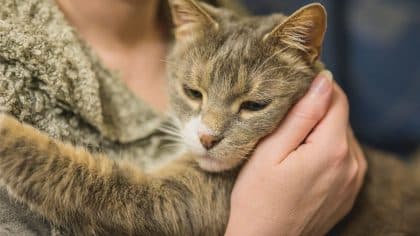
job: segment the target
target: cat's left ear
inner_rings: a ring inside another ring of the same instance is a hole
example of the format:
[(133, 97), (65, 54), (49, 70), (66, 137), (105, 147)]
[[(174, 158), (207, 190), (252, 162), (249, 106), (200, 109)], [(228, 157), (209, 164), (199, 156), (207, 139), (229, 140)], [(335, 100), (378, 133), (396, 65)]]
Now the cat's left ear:
[(280, 42), (292, 48), (302, 51), (307, 54), (308, 58), (311, 63), (319, 58), (324, 37), (326, 31), (327, 19), (327, 15), (324, 7), (318, 3), (314, 3), (305, 6), (298, 10), (278, 25), (270, 32), (265, 35), (263, 39), (265, 41), (272, 40), (276, 43)]
[(218, 29), (219, 25), (212, 17), (199, 3), (194, 0), (169, 0), (169, 5), (171, 10), (172, 18), (173, 22), (175, 26), (175, 37), (178, 39), (183, 39), (196, 36), (202, 33), (203, 30), (213, 26), (214, 29)]

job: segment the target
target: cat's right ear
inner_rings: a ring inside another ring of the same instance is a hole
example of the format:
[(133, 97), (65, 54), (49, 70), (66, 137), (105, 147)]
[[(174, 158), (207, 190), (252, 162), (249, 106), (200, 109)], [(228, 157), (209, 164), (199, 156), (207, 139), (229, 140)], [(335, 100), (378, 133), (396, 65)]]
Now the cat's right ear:
[(195, 0), (169, 0), (169, 4), (171, 11), (173, 21), (175, 28), (175, 35), (176, 39), (184, 39), (196, 37), (196, 36), (201, 34), (204, 29), (211, 27), (218, 29), (219, 25), (204, 8), (199, 5)]
[(314, 3), (305, 6), (298, 10), (278, 25), (270, 32), (265, 35), (263, 39), (265, 41), (270, 41), (276, 44), (281, 43), (291, 48), (297, 49), (304, 53), (309, 61), (312, 62), (319, 58), (326, 29), (327, 16), (324, 7), (318, 3)]

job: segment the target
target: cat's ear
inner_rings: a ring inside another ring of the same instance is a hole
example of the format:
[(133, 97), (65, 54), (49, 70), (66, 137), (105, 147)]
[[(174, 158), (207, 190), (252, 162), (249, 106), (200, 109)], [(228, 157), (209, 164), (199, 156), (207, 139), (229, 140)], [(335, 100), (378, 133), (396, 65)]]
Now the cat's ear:
[(178, 39), (184, 39), (187, 37), (192, 37), (202, 33), (202, 30), (211, 27), (218, 29), (219, 25), (206, 10), (202, 7), (194, 0), (169, 0), (169, 4), (171, 11), (173, 21), (175, 28), (175, 37)]
[(264, 41), (271, 40), (285, 44), (290, 47), (300, 50), (307, 54), (309, 60), (312, 62), (319, 58), (324, 37), (326, 31), (327, 15), (324, 7), (318, 3), (310, 4), (303, 7), (298, 10), (278, 25), (269, 33), (265, 35), (263, 39)]

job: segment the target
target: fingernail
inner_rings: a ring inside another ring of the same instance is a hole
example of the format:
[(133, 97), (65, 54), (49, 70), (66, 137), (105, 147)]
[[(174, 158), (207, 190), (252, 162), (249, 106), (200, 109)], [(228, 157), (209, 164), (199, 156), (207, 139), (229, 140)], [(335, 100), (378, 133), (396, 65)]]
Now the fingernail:
[(325, 70), (321, 72), (312, 83), (312, 84), (309, 91), (312, 96), (318, 96), (323, 94), (330, 90), (332, 86), (332, 75), (330, 71), (326, 70)]

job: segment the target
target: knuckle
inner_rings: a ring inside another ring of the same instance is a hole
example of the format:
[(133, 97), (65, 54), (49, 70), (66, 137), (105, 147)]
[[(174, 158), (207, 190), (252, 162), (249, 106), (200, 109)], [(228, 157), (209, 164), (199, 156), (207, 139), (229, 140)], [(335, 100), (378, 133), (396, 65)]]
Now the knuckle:
[(343, 170), (343, 168), (348, 168), (346, 166), (349, 156), (349, 148), (347, 142), (342, 142), (342, 143), (333, 147), (330, 153), (330, 165), (335, 168), (337, 168)]
[(333, 148), (333, 158), (335, 158), (337, 160), (341, 160), (341, 161), (346, 159), (349, 155), (349, 145), (347, 141), (343, 141), (341, 142)]
[(309, 109), (297, 108), (299, 109), (294, 109), (291, 111), (291, 115), (299, 119), (307, 120), (312, 121), (317, 121), (323, 116), (323, 112), (319, 109)]
[(347, 110), (349, 110), (349, 102), (348, 97), (344, 92), (344, 91), (339, 88), (337, 91), (338, 96), (337, 96), (339, 101), (342, 103), (343, 107)]
[(368, 168), (368, 163), (364, 155), (362, 155), (361, 159), (360, 168), (362, 172), (362, 173), (366, 173), (366, 172)]
[[(349, 168), (349, 176), (348, 174), (349, 180), (352, 180), (350, 181), (355, 180), (356, 180), (359, 174), (360, 170), (359, 166), (355, 163)], [(356, 162), (355, 160), (354, 162)]]

